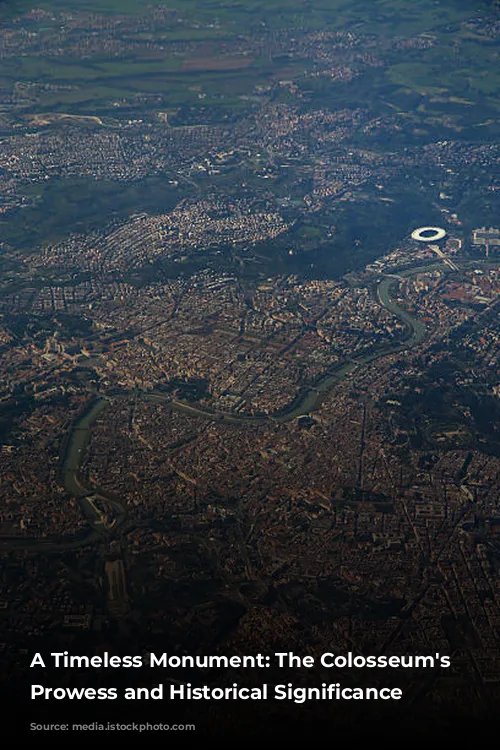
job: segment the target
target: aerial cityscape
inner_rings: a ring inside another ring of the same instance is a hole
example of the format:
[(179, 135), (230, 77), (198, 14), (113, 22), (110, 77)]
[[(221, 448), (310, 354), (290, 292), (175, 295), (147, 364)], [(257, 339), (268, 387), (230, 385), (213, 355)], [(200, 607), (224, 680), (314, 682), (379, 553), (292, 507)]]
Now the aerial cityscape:
[[(278, 0), (233, 2), (106, 0), (15, 0), (0, 3), (0, 684), (33, 712), (50, 710), (28, 699), (33, 652), (222, 655), (271, 654), (448, 655), (449, 669), (368, 670), (369, 676), (344, 669), (304, 672), (296, 669), (164, 670), (151, 679), (221, 687), (282, 683), (321, 686), (323, 680), (403, 689), (398, 721), (418, 728), (488, 720), (500, 698), (500, 4), (478, 0)], [(177, 720), (193, 720), (208, 733), (236, 728), (258, 737), (264, 722), (339, 722), (339, 702), (319, 701), (302, 713), (293, 702), (248, 705), (199, 702), (175, 708)], [(129, 685), (131, 674), (48, 669), (35, 675), (40, 685)], [(342, 721), (384, 721), (394, 707), (367, 702), (343, 709)], [(111, 709), (95, 704), (81, 709), (87, 718)], [(135, 669), (134, 680), (149, 685), (150, 672)]]

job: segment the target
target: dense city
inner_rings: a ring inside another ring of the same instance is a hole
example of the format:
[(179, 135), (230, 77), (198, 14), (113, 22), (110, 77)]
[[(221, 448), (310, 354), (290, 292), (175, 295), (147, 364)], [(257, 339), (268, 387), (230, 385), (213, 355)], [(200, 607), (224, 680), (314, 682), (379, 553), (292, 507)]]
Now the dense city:
[[(373, 675), (373, 687), (403, 687), (406, 712), (429, 719), (457, 710), (480, 720), (500, 698), (500, 327), (500, 188), (496, 73), (489, 77), (500, 34), (496, 4), (461, 10), (422, 1), (421, 19), (399, 7), (394, 18), (355, 0), (334, 19), (319, 2), (315, 24), (304, 11), (282, 16), (253, 2), (247, 19), (240, 4), (204, 9), (200, 3), (151, 5), (136, 11), (73, 8), (69, 0), (0, 14), (0, 211), (0, 654), (4, 682), (22, 682), (33, 643), (96, 653), (133, 644), (137, 653), (162, 645), (175, 654), (339, 653), (376, 654), (447, 654), (451, 669)], [(263, 675), (236, 670), (203, 673), (206, 684), (259, 686)], [(200, 714), (209, 723), (244, 720), (221, 705)], [(293, 670), (269, 671), (267, 681), (297, 679)], [(362, 677), (339, 669), (334, 678), (354, 684)], [(259, 708), (248, 708), (245, 727), (254, 723)]]

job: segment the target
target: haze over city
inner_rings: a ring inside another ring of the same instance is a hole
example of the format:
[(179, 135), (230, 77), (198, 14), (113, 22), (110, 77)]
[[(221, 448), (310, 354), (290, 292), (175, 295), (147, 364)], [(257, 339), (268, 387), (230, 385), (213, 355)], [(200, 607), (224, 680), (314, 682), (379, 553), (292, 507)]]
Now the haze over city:
[[(172, 720), (195, 724), (208, 737), (231, 733), (252, 738), (315, 727), (369, 728), (390, 725), (414, 733), (487, 726), (499, 698), (500, 514), (500, 342), (499, 3), (416, 0), (244, 0), (237, 2), (102, 0), (20, 0), (0, 3), (0, 660), (5, 697), (35, 720), (51, 712), (101, 720), (109, 714), (134, 719), (144, 706), (30, 699), (30, 688), (102, 690), (142, 687), (201, 691), (283, 689), (283, 701), (181, 700)], [(138, 660), (133, 669), (43, 666), (29, 667), (35, 653)], [(322, 654), (434, 660), (363, 668), (324, 666)], [(341, 690), (401, 690), (401, 701), (342, 702)], [(145, 653), (166, 654), (181, 666), (149, 670)], [(311, 667), (275, 660), (281, 652), (312, 657)], [(172, 719), (172, 707), (157, 699), (148, 714)], [(293, 701), (311, 689), (317, 701)]]

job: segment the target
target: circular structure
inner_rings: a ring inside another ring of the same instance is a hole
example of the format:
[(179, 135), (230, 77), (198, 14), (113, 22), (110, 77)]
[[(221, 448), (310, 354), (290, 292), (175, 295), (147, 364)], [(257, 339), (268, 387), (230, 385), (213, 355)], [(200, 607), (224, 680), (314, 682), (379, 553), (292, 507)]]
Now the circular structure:
[(411, 237), (415, 240), (421, 242), (434, 242), (443, 239), (446, 235), (446, 231), (439, 227), (421, 227), (413, 231)]

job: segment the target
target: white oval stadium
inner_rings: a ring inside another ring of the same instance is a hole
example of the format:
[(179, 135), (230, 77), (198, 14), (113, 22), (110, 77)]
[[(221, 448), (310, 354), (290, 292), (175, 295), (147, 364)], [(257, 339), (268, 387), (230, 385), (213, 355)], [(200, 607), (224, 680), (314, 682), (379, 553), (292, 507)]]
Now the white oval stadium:
[(432, 242), (437, 241), (442, 239), (446, 236), (446, 232), (443, 228), (437, 227), (421, 227), (414, 230), (411, 236), (414, 240), (421, 242)]

